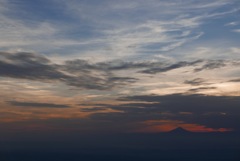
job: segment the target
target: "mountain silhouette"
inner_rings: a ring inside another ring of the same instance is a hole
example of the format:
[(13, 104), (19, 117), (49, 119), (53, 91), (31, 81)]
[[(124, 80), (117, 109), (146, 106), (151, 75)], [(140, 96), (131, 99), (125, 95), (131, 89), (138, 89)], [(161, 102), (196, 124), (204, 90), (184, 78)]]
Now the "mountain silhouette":
[(175, 134), (188, 134), (193, 133), (181, 127), (178, 127), (166, 133)]

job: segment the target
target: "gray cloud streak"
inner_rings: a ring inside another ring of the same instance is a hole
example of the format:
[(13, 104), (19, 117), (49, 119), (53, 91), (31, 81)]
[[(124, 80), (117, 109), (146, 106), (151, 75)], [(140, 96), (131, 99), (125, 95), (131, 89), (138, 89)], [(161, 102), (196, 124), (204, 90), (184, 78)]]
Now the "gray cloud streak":
[(174, 64), (166, 66), (158, 67), (153, 67), (145, 70), (139, 71), (142, 73), (150, 74), (154, 74), (162, 72), (166, 72), (171, 70), (180, 68), (188, 66), (193, 66), (199, 63), (203, 62), (203, 60), (195, 60), (197, 61), (188, 62), (184, 61), (182, 62), (178, 62)]
[(188, 90), (188, 92), (198, 92), (204, 90), (216, 89), (216, 87), (201, 87), (197, 88), (193, 88)]
[(21, 52), (12, 54), (13, 53), (0, 52), (0, 76), (4, 77), (8, 77), (20, 79), (25, 79), (41, 81), (49, 82), (54, 81), (60, 81), (65, 83), (68, 85), (77, 87), (81, 88), (90, 89), (105, 90), (137, 81), (137, 78), (125, 77), (119, 77), (115, 76), (112, 72), (106, 69), (102, 68), (98, 68), (98, 66), (89, 64), (89, 63), (83, 60), (68, 61), (61, 65), (52, 63), (50, 60), (43, 56), (32, 53)]
[(228, 81), (230, 82), (240, 82), (240, 77), (239, 79), (234, 79)]
[(46, 103), (30, 102), (23, 102), (13, 101), (9, 101), (8, 103), (14, 106), (27, 107), (43, 108), (70, 108), (70, 106), (62, 104), (58, 104)]
[(210, 70), (220, 68), (226, 66), (225, 61), (223, 60), (208, 60), (206, 64), (199, 68), (197, 68), (193, 71), (198, 72), (199, 72), (203, 70)]
[(205, 80), (201, 78), (196, 78), (192, 80), (188, 80), (184, 81), (185, 84), (189, 84), (195, 86), (204, 84)]

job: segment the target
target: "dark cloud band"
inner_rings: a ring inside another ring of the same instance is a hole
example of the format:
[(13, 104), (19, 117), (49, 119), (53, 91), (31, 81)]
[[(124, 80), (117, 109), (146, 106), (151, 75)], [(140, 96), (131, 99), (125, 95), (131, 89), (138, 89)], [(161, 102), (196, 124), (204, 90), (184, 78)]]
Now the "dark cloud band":
[(57, 104), (45, 103), (29, 102), (21, 102), (15, 101), (12, 101), (8, 102), (8, 103), (14, 106), (28, 107), (41, 108), (70, 108), (70, 106), (62, 104)]

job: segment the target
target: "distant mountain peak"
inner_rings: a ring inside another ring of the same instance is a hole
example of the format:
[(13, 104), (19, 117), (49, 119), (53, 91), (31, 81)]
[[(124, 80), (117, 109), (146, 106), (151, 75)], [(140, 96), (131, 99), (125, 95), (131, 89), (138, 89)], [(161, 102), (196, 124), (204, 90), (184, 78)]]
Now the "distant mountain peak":
[(180, 134), (189, 133), (191, 132), (181, 127), (178, 127), (168, 132), (169, 133)]

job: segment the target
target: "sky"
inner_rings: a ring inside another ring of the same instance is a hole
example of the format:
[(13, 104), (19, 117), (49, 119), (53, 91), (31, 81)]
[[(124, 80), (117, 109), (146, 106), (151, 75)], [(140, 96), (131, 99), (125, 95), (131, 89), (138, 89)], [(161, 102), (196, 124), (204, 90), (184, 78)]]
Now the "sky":
[(51, 131), (93, 134), (108, 133), (145, 133), (166, 132), (177, 127), (181, 127), (194, 132), (223, 132), (240, 130), (240, 26), (240, 4), (239, 0), (138, 0), (65, 0), (0, 0), (0, 122), (1, 134), (5, 138), (14, 137), (15, 133), (38, 131), (45, 133)]

